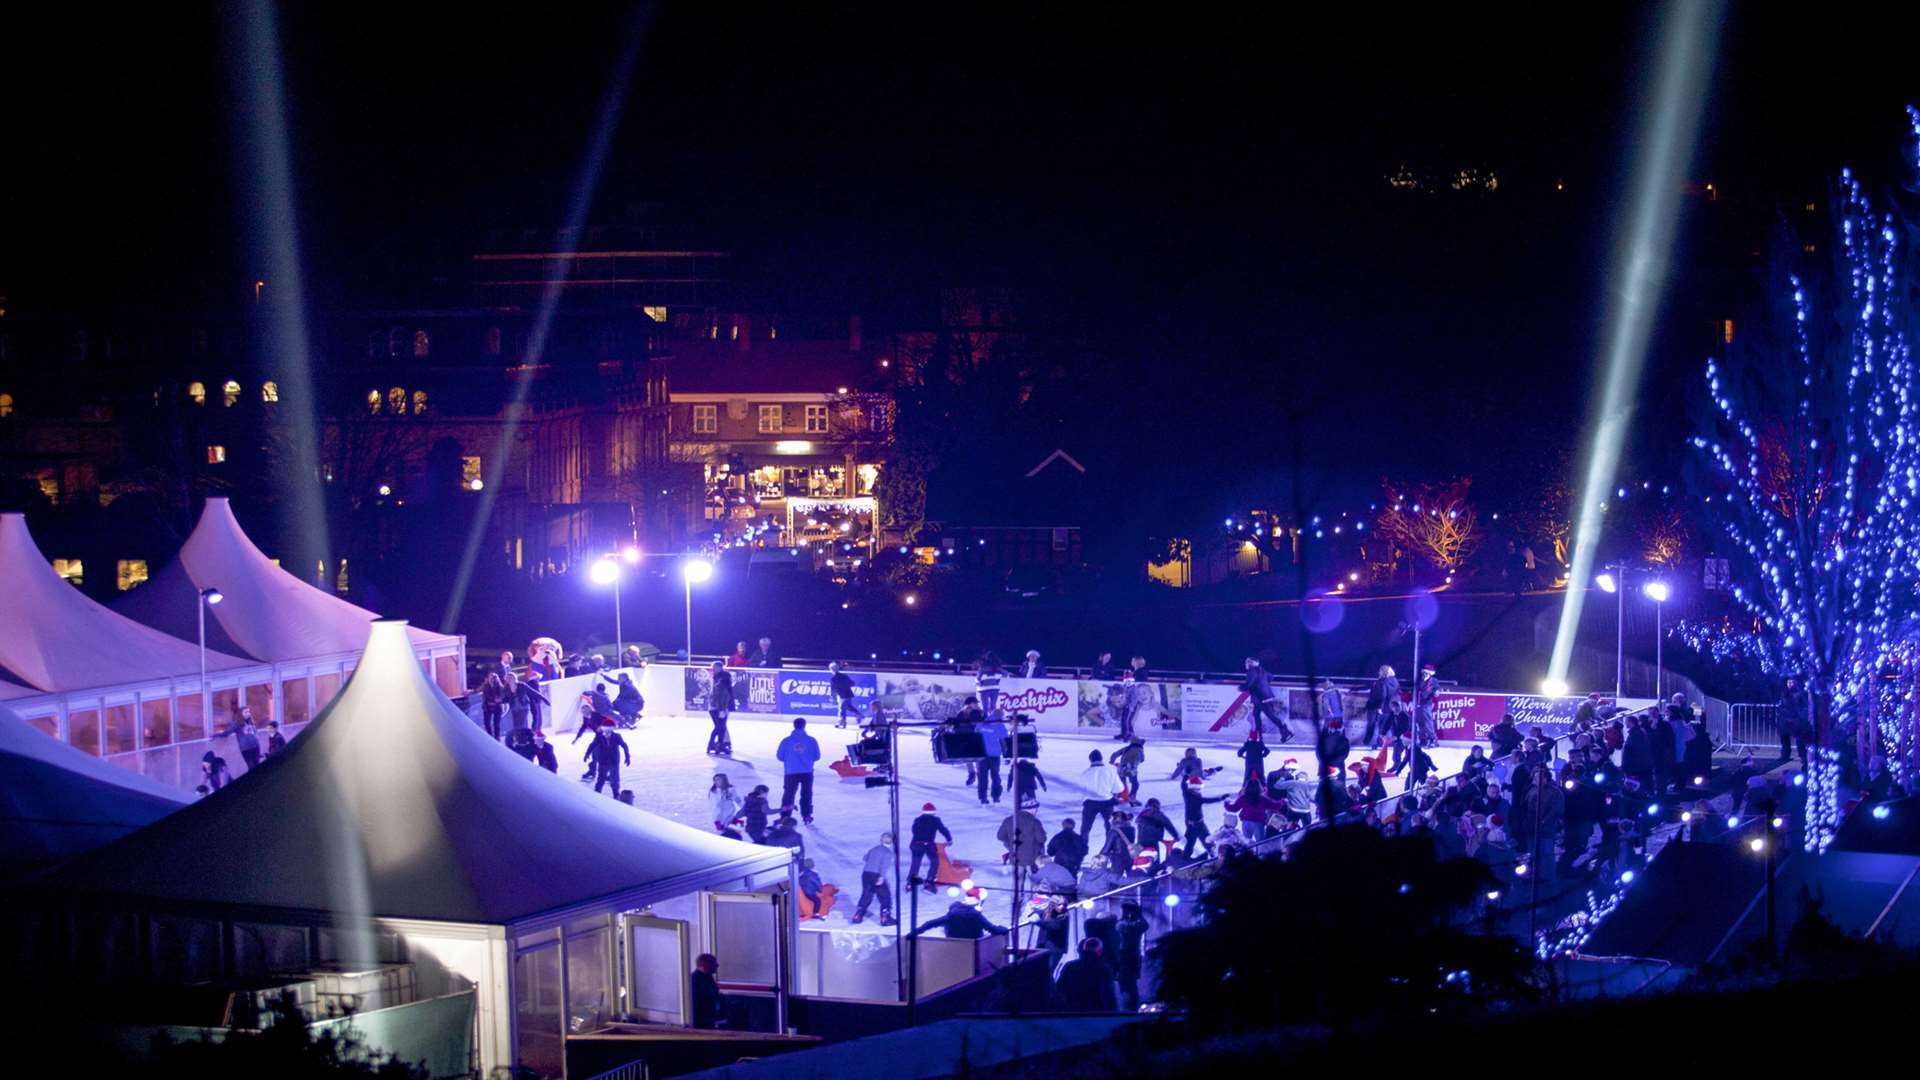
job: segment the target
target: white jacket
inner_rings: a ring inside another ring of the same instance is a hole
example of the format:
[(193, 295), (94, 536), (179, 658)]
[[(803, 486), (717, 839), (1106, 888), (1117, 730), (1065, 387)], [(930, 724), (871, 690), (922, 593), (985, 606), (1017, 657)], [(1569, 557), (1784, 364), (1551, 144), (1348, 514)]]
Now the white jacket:
[(1081, 784), (1089, 791), (1089, 798), (1094, 801), (1101, 801), (1117, 797), (1124, 787), (1117, 771), (1112, 765), (1103, 763), (1096, 765), (1092, 765), (1082, 772)]
[(708, 797), (713, 821), (723, 827), (739, 814), (744, 804), (744, 800), (735, 787), (709, 789)]

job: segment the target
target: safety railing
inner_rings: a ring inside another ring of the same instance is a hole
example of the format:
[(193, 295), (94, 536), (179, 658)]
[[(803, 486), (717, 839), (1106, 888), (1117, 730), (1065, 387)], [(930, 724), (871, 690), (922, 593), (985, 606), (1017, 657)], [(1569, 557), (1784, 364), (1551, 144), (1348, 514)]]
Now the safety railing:
[(1779, 742), (1777, 719), (1779, 706), (1775, 704), (1736, 703), (1729, 707), (1725, 743), (1742, 748), (1777, 746)]

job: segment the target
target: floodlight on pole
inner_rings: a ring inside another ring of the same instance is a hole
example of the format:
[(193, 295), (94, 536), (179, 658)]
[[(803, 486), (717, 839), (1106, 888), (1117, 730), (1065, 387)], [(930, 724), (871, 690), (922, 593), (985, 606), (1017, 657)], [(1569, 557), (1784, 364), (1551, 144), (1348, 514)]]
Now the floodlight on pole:
[(202, 702), (201, 722), (207, 730), (211, 730), (210, 720), (211, 708), (210, 692), (207, 683), (206, 609), (223, 601), (225, 595), (216, 587), (206, 587), (199, 590), (197, 607), (198, 643), (200, 678), (200, 694)]
[(620, 583), (621, 573), (619, 563), (611, 557), (602, 557), (592, 564), (589, 571), (590, 580), (596, 585), (610, 586), (613, 595), (616, 636), (616, 658), (624, 653), (623, 629), (621, 623), (620, 598)]
[(1612, 573), (1603, 573), (1596, 576), (1595, 583), (1602, 591), (1612, 594), (1618, 591), (1618, 583)]
[(1655, 699), (1659, 700), (1663, 698), (1663, 642), (1662, 617), (1664, 604), (1669, 598), (1672, 592), (1666, 582), (1657, 578), (1647, 582), (1643, 587), (1644, 594), (1655, 603), (1655, 626), (1656, 648), (1655, 681)]
[(714, 571), (712, 561), (696, 556), (683, 559), (681, 566), (681, 575), (683, 579), (685, 602), (685, 653), (687, 662), (691, 665), (693, 657), (692, 646), (691, 593), (694, 584), (707, 582), (712, 576)]

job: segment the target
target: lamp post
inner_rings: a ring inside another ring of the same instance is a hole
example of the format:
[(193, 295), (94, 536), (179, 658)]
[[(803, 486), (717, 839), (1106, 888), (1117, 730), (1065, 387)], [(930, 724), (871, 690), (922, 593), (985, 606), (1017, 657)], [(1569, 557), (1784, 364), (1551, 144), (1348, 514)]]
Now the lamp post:
[(203, 730), (211, 731), (211, 703), (207, 680), (206, 615), (208, 608), (221, 603), (225, 596), (216, 586), (199, 589), (197, 605), (198, 643), (200, 678), (200, 694), (202, 702), (202, 715), (201, 719)]
[(1656, 579), (1647, 582), (1643, 588), (1644, 594), (1655, 603), (1656, 613), (1656, 648), (1655, 701), (1661, 700), (1663, 691), (1663, 645), (1662, 622), (1663, 606), (1670, 596), (1670, 589), (1663, 580)]
[(697, 583), (703, 583), (711, 578), (713, 571), (713, 564), (706, 559), (694, 556), (684, 559), (681, 567), (685, 596), (685, 617), (686, 637), (685, 642), (687, 663), (691, 664), (693, 659), (692, 645), (691, 598), (692, 586)]
[(1615, 701), (1623, 695), (1624, 647), (1624, 591), (1625, 563), (1615, 563), (1605, 569), (1609, 572), (1604, 572), (1596, 577), (1595, 582), (1603, 591), (1615, 594), (1617, 599), (1616, 624), (1616, 676)]
[(611, 557), (601, 557), (590, 567), (590, 577), (595, 585), (611, 586), (613, 595), (616, 636), (616, 659), (624, 653), (620, 606), (620, 583), (621, 573), (619, 563)]

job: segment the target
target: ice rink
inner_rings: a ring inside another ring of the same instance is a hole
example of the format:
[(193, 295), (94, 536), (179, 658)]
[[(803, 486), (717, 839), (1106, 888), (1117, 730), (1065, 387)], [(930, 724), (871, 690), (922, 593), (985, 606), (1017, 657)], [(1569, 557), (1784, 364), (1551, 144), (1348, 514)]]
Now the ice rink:
[[(712, 727), (706, 717), (649, 717), (621, 733), (633, 753), (632, 766), (622, 767), (621, 784), (633, 792), (636, 807), (691, 826), (712, 829), (707, 796), (714, 773), (724, 773), (743, 796), (757, 784), (766, 784), (777, 811), (783, 771), (774, 755), (777, 744), (792, 730), (791, 719), (736, 714), (728, 721), (735, 755), (723, 759), (703, 752)], [(880, 933), (877, 908), (856, 928), (850, 922), (858, 897), (863, 856), (891, 826), (887, 788), (867, 788), (862, 779), (843, 779), (826, 767), (842, 757), (857, 733), (833, 728), (831, 720), (809, 720), (807, 731), (821, 744), (821, 761), (814, 778), (815, 823), (801, 828), (806, 854), (826, 883), (838, 886), (841, 894), (827, 917), (804, 925), (838, 931)], [(950, 857), (973, 865), (973, 880), (988, 891), (984, 910), (993, 922), (1008, 926), (1012, 876), (995, 833), (1013, 810), (1010, 792), (1000, 803), (981, 806), (962, 766), (935, 763), (925, 729), (900, 732), (902, 832), (930, 801), (954, 836)], [(1109, 751), (1121, 745), (1109, 735), (1041, 735), (1038, 762), (1045, 784), (1037, 815), (1050, 838), (1070, 816), (1077, 826), (1086, 792), (1079, 782), (1091, 750)], [(1177, 732), (1147, 738), (1139, 799), (1159, 798), (1176, 827), (1185, 829), (1177, 784), (1168, 777), (1188, 745), (1195, 745), (1206, 764), (1224, 769), (1206, 783), (1208, 796), (1231, 795), (1245, 770), (1232, 745), (1182, 742)], [(553, 739), (562, 779), (576, 783), (585, 769), (583, 755), (591, 739), (568, 732)], [(1429, 750), (1443, 777), (1459, 770), (1467, 748), (1443, 745)], [(1301, 744), (1281, 744), (1267, 760), (1269, 770), (1291, 758), (1311, 769), (1312, 749)], [(920, 918), (923, 922), (944, 914), (951, 901), (943, 889), (938, 894), (921, 893)], [(1219, 803), (1207, 806), (1208, 824), (1216, 829), (1225, 816)], [(1388, 791), (1398, 795), (1403, 781), (1389, 778)], [(1092, 829), (1096, 846), (1105, 836), (1097, 820)]]

